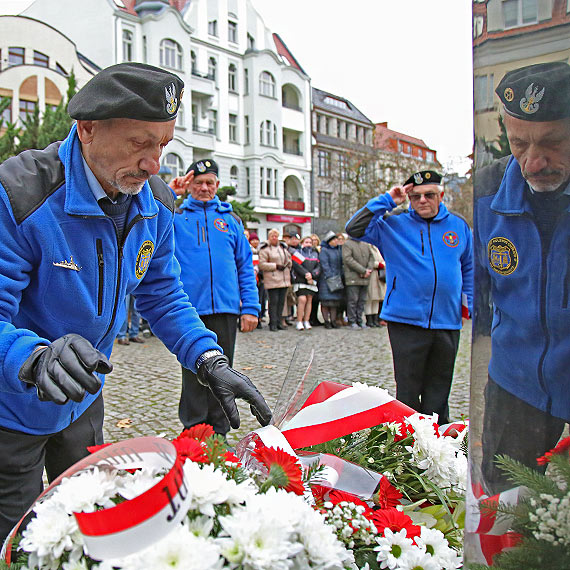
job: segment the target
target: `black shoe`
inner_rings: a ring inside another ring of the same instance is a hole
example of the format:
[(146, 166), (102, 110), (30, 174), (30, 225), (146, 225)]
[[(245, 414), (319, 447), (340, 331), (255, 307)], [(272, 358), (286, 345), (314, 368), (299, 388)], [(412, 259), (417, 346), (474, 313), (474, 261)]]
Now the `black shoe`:
[(277, 326), (277, 329), (280, 330), (287, 330), (288, 327), (287, 326), (282, 324), (283, 323), (279, 323)]
[(258, 329), (262, 329), (263, 327), (261, 321), (258, 321), (258, 323), (256, 327)]
[(325, 329), (331, 329), (333, 328), (333, 324), (329, 321), (326, 321), (324, 324)]
[(311, 325), (311, 326), (316, 327), (323, 326), (323, 322), (322, 324), (321, 322), (317, 320), (315, 321), (309, 321)]
[(332, 328), (336, 329), (341, 328), (341, 325), (335, 320), (331, 322)]
[(279, 330), (278, 326), (276, 325), (270, 325), (270, 331), (271, 331), (275, 332)]

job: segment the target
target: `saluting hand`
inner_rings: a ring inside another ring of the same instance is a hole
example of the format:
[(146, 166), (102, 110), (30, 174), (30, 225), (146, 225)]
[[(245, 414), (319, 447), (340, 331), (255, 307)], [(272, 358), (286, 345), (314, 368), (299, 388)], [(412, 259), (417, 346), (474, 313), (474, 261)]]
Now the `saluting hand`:
[(400, 205), (404, 203), (407, 198), (407, 194), (411, 188), (414, 188), (412, 183), (402, 186), (398, 185), (391, 188), (388, 192), (392, 198), (396, 205)]
[(190, 170), (185, 176), (175, 177), (169, 184), (169, 185), (175, 193), (176, 195), (180, 196), (186, 194), (189, 190), (191, 184), (194, 178), (194, 170)]

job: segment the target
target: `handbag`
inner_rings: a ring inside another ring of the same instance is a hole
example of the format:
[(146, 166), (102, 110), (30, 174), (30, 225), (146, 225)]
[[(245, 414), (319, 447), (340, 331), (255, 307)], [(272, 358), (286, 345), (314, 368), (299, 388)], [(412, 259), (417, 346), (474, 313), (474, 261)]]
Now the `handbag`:
[(386, 269), (384, 268), (380, 269), (378, 269), (378, 276), (380, 281), (384, 283), (386, 282)]
[(339, 290), (344, 288), (344, 283), (343, 285), (342, 277), (339, 275), (335, 275), (333, 276), (325, 279), (326, 283), (328, 287), (331, 292), (335, 292)]

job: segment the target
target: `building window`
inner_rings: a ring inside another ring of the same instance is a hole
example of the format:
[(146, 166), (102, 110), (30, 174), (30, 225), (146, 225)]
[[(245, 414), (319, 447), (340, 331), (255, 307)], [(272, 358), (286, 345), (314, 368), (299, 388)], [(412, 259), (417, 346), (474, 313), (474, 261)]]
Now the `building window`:
[(238, 170), (237, 166), (233, 165), (230, 169), (230, 185), (234, 187), (236, 190), (238, 187)]
[(509, 28), (522, 26), (537, 23), (538, 19), (537, 0), (504, 0), (502, 5), (504, 21), (504, 27)]
[(273, 169), (267, 167), (266, 172), (266, 177), (265, 181), (266, 185), (266, 195), (271, 197), (272, 193), (273, 181)]
[(492, 110), (494, 107), (494, 74), (478, 76), (474, 76), (474, 103), (475, 111), (483, 111)]
[(435, 155), (434, 153), (430, 151), (426, 151), (426, 160), (429, 162), (435, 162)]
[(123, 29), (122, 34), (122, 52), (123, 62), (128, 62), (133, 61), (133, 33), (129, 30)]
[(176, 121), (176, 126), (179, 127), (184, 128), (185, 126), (184, 107), (182, 103), (180, 103), (177, 114)]
[(327, 135), (331, 135), (332, 130), (331, 119), (328, 117), (326, 117), (325, 120), (325, 132)]
[(318, 213), (320, 217), (330, 218), (332, 214), (331, 201), (331, 194), (326, 192), (318, 192)]
[(192, 104), (191, 108), (192, 120), (192, 130), (197, 132), (198, 128), (198, 109), (196, 104)]
[(8, 65), (11, 66), (23, 65), (25, 60), (25, 49), (22, 47), (9, 47), (8, 54)]
[(212, 20), (208, 22), (208, 34), (212, 36), (218, 37), (218, 31), (217, 20)]
[(68, 76), (67, 72), (60, 64), (56, 62), (55, 67), (56, 72), (66, 77)]
[(330, 152), (319, 150), (318, 153), (318, 176), (323, 177), (331, 177), (331, 156)]
[(160, 66), (178, 70), (182, 70), (182, 47), (176, 42), (169, 39), (163, 39), (160, 44)]
[(217, 111), (215, 110), (210, 110), (209, 115), (209, 133), (217, 136)]
[(344, 101), (328, 96), (324, 98), (324, 103), (331, 105), (344, 110), (350, 110), (348, 104)]
[(274, 178), (273, 176), (274, 186), (273, 193), (276, 198), (277, 195), (278, 177), (278, 170), (276, 169), (274, 169)]
[(228, 21), (228, 41), (233, 43), (237, 43), (237, 23), (232, 21)]
[(208, 61), (208, 78), (209, 78), (215, 81), (216, 79), (216, 71), (217, 63), (215, 58), (214, 57), (210, 57)]
[(191, 51), (191, 73), (193, 74), (197, 74), (197, 57), (195, 52), (193, 51)]
[(343, 122), (337, 119), (337, 137), (340, 138), (341, 138), (342, 135), (341, 135), (343, 128)]
[(339, 214), (341, 218), (348, 218), (352, 212), (351, 203), (351, 194), (340, 194), (338, 198)]
[(233, 63), (228, 65), (228, 88), (230, 92), (237, 93), (237, 68)]
[(275, 98), (275, 80), (273, 76), (268, 72), (265, 71), (260, 74), (259, 83), (259, 90), (260, 94), (269, 97)]
[(249, 167), (248, 167), (245, 168), (246, 174), (246, 191), (247, 195), (250, 195), (251, 191), (250, 169)]
[(47, 68), (49, 67), (49, 58), (47, 55), (40, 52), (34, 50), (34, 65)]
[(19, 105), (19, 116), (20, 120), (25, 121), (29, 116), (34, 114), (37, 104), (35, 101), (20, 100)]
[(167, 167), (171, 170), (173, 178), (175, 177), (184, 176), (185, 172), (183, 162), (180, 156), (174, 153), (168, 153), (164, 158), (163, 165)]
[(238, 141), (238, 135), (237, 122), (238, 118), (236, 114), (229, 114), (229, 141), (237, 143)]
[(250, 127), (249, 116), (245, 115), (247, 116), (244, 116), (244, 123), (245, 143), (243, 144), (250, 144)]
[(348, 160), (346, 156), (341, 154), (340, 154), (338, 159), (339, 167), (340, 179), (345, 181), (348, 177)]
[(247, 37), (247, 49), (252, 50), (256, 49), (255, 48), (255, 40), (252, 35), (251, 36), (248, 32)]
[(245, 95), (249, 94), (249, 74), (248, 69), (244, 69), (244, 93)]
[(6, 126), (6, 124), (12, 122), (12, 99), (8, 98), (2, 97), (2, 102), (8, 105), (4, 109), (0, 115), (0, 119), (2, 120), (2, 126)]
[(266, 146), (277, 147), (277, 129), (275, 124), (268, 120), (261, 122), (260, 127), (260, 144)]

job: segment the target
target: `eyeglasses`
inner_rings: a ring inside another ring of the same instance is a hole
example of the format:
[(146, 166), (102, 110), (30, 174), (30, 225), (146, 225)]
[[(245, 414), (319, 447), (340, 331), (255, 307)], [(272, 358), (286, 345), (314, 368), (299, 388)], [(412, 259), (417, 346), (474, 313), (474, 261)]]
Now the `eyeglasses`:
[(438, 192), (425, 192), (427, 193), (419, 194), (408, 194), (410, 201), (415, 202), (420, 201), (422, 197), (422, 196), (426, 198), (426, 200), (431, 200), (438, 196)]

